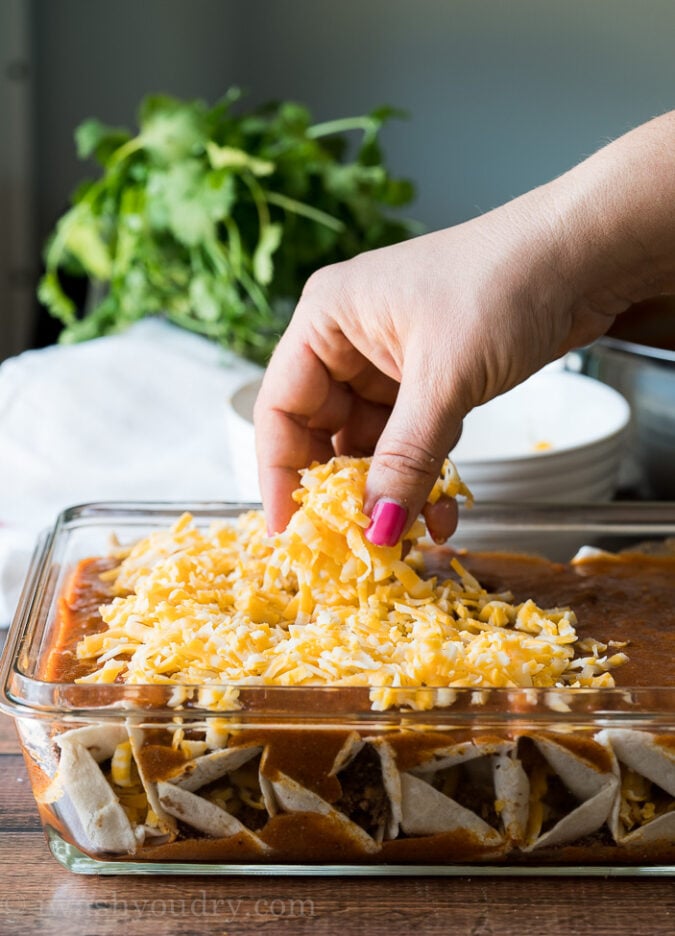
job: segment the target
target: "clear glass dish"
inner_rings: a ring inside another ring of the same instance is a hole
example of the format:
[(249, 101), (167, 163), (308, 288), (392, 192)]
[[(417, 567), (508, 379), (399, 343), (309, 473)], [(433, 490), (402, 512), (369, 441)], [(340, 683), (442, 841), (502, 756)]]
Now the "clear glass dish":
[[(2, 659), (0, 707), (14, 718), (52, 855), (72, 871), (101, 874), (587, 874), (672, 874), (675, 870), (675, 674), (670, 657), (660, 668), (667, 676), (660, 685), (628, 684), (609, 689), (400, 689), (392, 707), (375, 712), (367, 688), (246, 686), (229, 709), (213, 711), (196, 687), (58, 683), (41, 679), (41, 667), (54, 636), (60, 598), (72, 569), (85, 557), (108, 555), (111, 534), (130, 543), (190, 512), (199, 526), (234, 518), (250, 504), (88, 504), (65, 511), (39, 541)], [(567, 562), (583, 545), (616, 552), (649, 542), (651, 551), (675, 536), (675, 504), (617, 503), (602, 506), (486, 504), (462, 511), (455, 549), (538, 553), (555, 562)], [(672, 598), (663, 609), (664, 631), (675, 632), (675, 573), (666, 585)], [(422, 692), (425, 710), (414, 710), (409, 701)], [(115, 785), (112, 758), (127, 778)], [(144, 819), (134, 819), (137, 799)]]

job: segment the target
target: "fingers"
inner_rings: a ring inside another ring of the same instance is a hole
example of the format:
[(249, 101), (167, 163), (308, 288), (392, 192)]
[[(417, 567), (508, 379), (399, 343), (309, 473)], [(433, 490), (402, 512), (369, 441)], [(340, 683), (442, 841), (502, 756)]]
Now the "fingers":
[(385, 427), (391, 412), (391, 405), (375, 404), (354, 394), (348, 419), (344, 426), (337, 434), (333, 441), (336, 454), (360, 457), (372, 455), (379, 439)]
[[(365, 535), (375, 545), (394, 545), (423, 510), (429, 493), (439, 474), (443, 462), (459, 435), (463, 413), (448, 411), (436, 401), (432, 389), (433, 381), (404, 374), (397, 401), (376, 448), (368, 477), (364, 508), (371, 518), (371, 524)], [(427, 521), (431, 517), (429, 529), (434, 539), (444, 540), (453, 532), (456, 525), (456, 506), (453, 501), (427, 508)]]
[[(270, 533), (283, 531), (296, 508), (292, 496), (299, 483), (298, 471), (316, 460), (325, 461), (332, 457), (331, 426), (311, 424), (310, 419), (323, 409), (339, 411), (339, 404), (331, 394), (331, 379), (322, 364), (305, 344), (285, 337), (279, 344), (267, 368), (255, 407), (254, 417), (260, 489)], [(336, 412), (328, 413), (327, 422), (337, 418)]]
[(454, 498), (442, 497), (434, 504), (426, 503), (422, 512), (424, 516), (429, 534), (435, 543), (442, 544), (455, 532), (458, 522), (458, 510), (457, 503)]
[[(396, 395), (397, 383), (367, 363), (355, 348), (350, 359), (345, 338), (338, 335), (328, 347), (316, 351), (312, 343), (318, 343), (316, 331), (296, 321), (291, 323), (270, 361), (256, 403), (254, 415), (260, 488), (270, 533), (284, 530), (297, 506), (291, 497), (299, 484), (299, 471), (315, 461), (326, 462), (336, 453), (354, 455), (371, 454), (385, 424)], [(353, 377), (348, 384), (344, 381), (347, 376)]]
[[(259, 468), (259, 482), (269, 535), (283, 531), (297, 508), (292, 496), (300, 481), (299, 470), (316, 461), (324, 462), (329, 460), (333, 454), (329, 436), (322, 447), (315, 437), (310, 440), (310, 432), (292, 417), (280, 410), (267, 411), (265, 418), (260, 420), (260, 427), (256, 430), (263, 441), (257, 443)], [(292, 463), (274, 460), (283, 453), (289, 453), (293, 456)], [(306, 452), (308, 457), (300, 456)]]

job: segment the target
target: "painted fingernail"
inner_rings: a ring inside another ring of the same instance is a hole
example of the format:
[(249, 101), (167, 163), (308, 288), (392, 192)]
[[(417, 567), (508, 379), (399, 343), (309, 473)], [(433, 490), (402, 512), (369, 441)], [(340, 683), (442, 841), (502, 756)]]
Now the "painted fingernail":
[(399, 540), (403, 532), (407, 517), (407, 511), (398, 502), (387, 499), (380, 499), (375, 505), (371, 514), (371, 522), (365, 533), (366, 538), (375, 546), (394, 546)]

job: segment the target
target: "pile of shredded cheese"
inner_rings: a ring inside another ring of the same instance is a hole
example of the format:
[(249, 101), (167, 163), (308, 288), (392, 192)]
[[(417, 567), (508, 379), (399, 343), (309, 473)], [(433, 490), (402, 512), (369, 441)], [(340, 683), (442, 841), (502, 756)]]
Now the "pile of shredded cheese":
[[(231, 524), (222, 522), (202, 532), (186, 514), (169, 530), (156, 532), (122, 552), (121, 564), (112, 572), (117, 597), (99, 609), (107, 629), (84, 638), (77, 647), (80, 660), (97, 660), (97, 669), (79, 681), (213, 686), (199, 697), (216, 709), (231, 705), (238, 685), (290, 685), (370, 686), (376, 709), (394, 704), (397, 689), (409, 687), (508, 687), (613, 686), (609, 668), (622, 660), (601, 656), (607, 647), (594, 641), (587, 656), (575, 656), (577, 636), (573, 611), (566, 609), (542, 610), (531, 600), (514, 606), (510, 594), (488, 594), (455, 558), (446, 580), (420, 578), (421, 553), (414, 550), (403, 559), (401, 544), (391, 548), (373, 546), (363, 535), (370, 522), (362, 507), (369, 460), (339, 457), (305, 471), (296, 497), (299, 507), (284, 534), (267, 537), (262, 511), (247, 512)], [(442, 495), (472, 497), (448, 461), (429, 498), (433, 503)], [(420, 520), (409, 534), (414, 541), (425, 532)], [(430, 705), (428, 692), (419, 694), (418, 707)], [(221, 693), (214, 688), (225, 683), (231, 689)]]

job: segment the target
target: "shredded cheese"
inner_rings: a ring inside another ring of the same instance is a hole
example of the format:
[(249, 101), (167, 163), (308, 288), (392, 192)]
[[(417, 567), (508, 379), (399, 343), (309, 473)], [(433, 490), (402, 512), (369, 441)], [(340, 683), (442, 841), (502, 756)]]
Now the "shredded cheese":
[[(532, 601), (514, 605), (510, 594), (488, 594), (455, 557), (451, 562), (454, 575), (442, 580), (422, 578), (419, 550), (404, 557), (401, 544), (391, 548), (374, 546), (363, 536), (370, 522), (362, 507), (369, 460), (340, 457), (302, 472), (302, 483), (295, 496), (299, 506), (284, 533), (268, 538), (262, 511), (245, 512), (233, 524), (219, 523), (200, 531), (187, 513), (170, 529), (156, 532), (121, 553), (121, 564), (112, 572), (117, 597), (99, 609), (107, 629), (84, 638), (77, 647), (78, 659), (98, 661), (98, 667), (80, 682), (160, 683), (203, 686), (199, 702), (217, 709), (232, 706), (237, 687), (254, 684), (287, 686), (318, 685), (371, 687), (374, 707), (383, 708), (396, 702), (396, 689), (418, 688), (406, 701), (419, 709), (433, 704), (433, 695), (423, 687), (537, 687), (614, 685), (608, 669), (619, 660), (602, 656), (607, 647), (595, 640), (581, 659), (575, 659), (575, 616), (570, 609), (543, 610)], [(429, 498), (434, 502), (441, 496), (472, 496), (448, 461)], [(419, 520), (409, 534), (414, 543), (425, 531)]]

